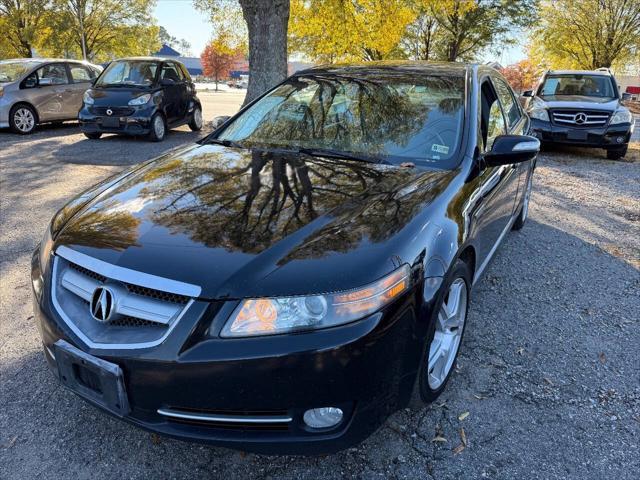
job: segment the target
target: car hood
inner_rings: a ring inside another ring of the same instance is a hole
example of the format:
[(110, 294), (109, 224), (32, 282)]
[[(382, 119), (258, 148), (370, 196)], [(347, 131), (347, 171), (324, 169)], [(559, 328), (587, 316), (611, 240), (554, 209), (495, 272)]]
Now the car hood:
[(577, 95), (563, 95), (559, 96), (550, 96), (540, 97), (545, 103), (547, 108), (552, 109), (558, 109), (562, 108), (571, 109), (600, 110), (611, 112), (616, 109), (619, 103), (617, 99), (592, 97)]
[(144, 88), (133, 88), (119, 87), (117, 88), (92, 88), (91, 91), (95, 106), (126, 106), (130, 100), (144, 94), (153, 93), (155, 90)]
[(214, 145), (205, 145), (186, 148), (151, 162), (108, 186), (102, 193), (69, 215), (56, 237), (55, 248), (62, 245), (112, 264), (201, 286), (203, 298), (238, 298), (245, 296), (298, 294), (341, 290), (366, 284), (398, 267), (402, 244), (408, 240), (398, 241), (407, 225), (437, 197), (456, 175), (450, 171), (431, 171), (293, 154), (243, 150)]

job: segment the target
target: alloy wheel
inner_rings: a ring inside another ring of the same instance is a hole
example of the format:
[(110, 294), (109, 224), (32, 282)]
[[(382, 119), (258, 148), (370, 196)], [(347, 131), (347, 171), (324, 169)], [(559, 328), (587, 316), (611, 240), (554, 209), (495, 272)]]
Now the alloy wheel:
[(202, 113), (201, 109), (197, 108), (196, 108), (193, 115), (195, 125), (199, 130), (202, 126), (203, 120)]
[(460, 344), (466, 318), (468, 295), (466, 281), (462, 278), (457, 278), (451, 284), (439, 311), (434, 336), (429, 348), (428, 367), (428, 384), (432, 390), (437, 390), (446, 380), (454, 363)]
[(156, 137), (160, 139), (164, 137), (165, 131), (165, 127), (164, 120), (158, 115), (155, 119), (153, 123), (154, 132), (156, 136)]
[(17, 129), (24, 133), (28, 133), (34, 128), (35, 124), (35, 119), (33, 113), (29, 109), (25, 108), (20, 108), (15, 111), (14, 116), (14, 123)]

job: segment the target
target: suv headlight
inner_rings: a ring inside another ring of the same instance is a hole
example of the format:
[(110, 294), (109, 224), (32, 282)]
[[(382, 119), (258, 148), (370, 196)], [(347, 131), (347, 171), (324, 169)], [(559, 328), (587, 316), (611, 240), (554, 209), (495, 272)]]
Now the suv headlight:
[(144, 105), (149, 102), (151, 98), (151, 94), (143, 94), (133, 99), (128, 102), (128, 105), (133, 106), (137, 106)]
[(633, 116), (629, 110), (625, 109), (620, 109), (615, 112), (611, 119), (610, 123), (611, 125), (625, 123), (632, 123), (633, 119)]
[(295, 331), (320, 329), (348, 323), (362, 318), (375, 312), (390, 303), (409, 288), (409, 267), (405, 265), (382, 279), (362, 288), (333, 294), (272, 298), (247, 299), (242, 301), (224, 327), (221, 333), (221, 337), (242, 337), (279, 334)]
[(92, 105), (94, 104), (94, 100), (92, 96), (91, 95), (91, 90), (87, 90), (84, 92), (83, 99), (84, 103), (88, 105)]
[(42, 275), (44, 275), (48, 264), (53, 244), (50, 224), (46, 229), (45, 233), (40, 245), (39, 255), (40, 269)]
[(550, 122), (548, 112), (546, 109), (542, 108), (537, 108), (529, 111), (528, 113), (530, 117), (530, 118)]

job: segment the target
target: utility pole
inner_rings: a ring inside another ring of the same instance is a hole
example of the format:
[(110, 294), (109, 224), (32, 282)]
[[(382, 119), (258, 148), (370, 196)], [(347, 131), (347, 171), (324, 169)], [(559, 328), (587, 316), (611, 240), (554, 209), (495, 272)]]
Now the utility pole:
[(81, 41), (82, 52), (83, 60), (85, 61), (87, 60), (86, 49), (84, 22), (83, 18), (84, 16), (84, 9), (85, 5), (84, 2), (78, 2), (78, 15), (80, 27)]

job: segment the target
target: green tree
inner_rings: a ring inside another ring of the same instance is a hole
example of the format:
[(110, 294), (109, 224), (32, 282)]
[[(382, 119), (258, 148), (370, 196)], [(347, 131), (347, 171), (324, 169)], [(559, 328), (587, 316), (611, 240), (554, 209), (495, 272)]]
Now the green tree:
[(50, 6), (50, 0), (0, 0), (0, 56), (5, 57), (13, 56), (22, 57), (32, 57), (32, 51), (36, 45), (38, 37), (43, 33), (44, 21)]
[(550, 67), (593, 69), (616, 66), (621, 67), (633, 62), (638, 63), (640, 55), (640, 0), (545, 0), (540, 7), (540, 22), (533, 30), (532, 40), (534, 57)]

